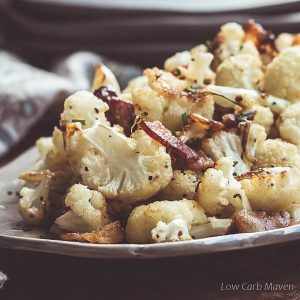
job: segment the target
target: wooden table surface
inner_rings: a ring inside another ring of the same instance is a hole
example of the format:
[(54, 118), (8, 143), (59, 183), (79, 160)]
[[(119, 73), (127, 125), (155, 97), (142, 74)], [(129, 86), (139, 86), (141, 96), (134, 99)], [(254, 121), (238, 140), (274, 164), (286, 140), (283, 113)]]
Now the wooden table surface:
[[(150, 260), (96, 260), (12, 250), (0, 249), (0, 268), (9, 278), (4, 287), (0, 292), (0, 300), (15, 300), (24, 299), (36, 300), (99, 299), (103, 300), (118, 299), (164, 300), (221, 299), (300, 299), (300, 241), (277, 245), (222, 253), (172, 259)], [(39, 124), (23, 141), (0, 162), (2, 164), (7, 162), (33, 144), (37, 136), (50, 134), (53, 123), (44, 123)], [(276, 284), (289, 284), (289, 291), (269, 291), (265, 289), (265, 285)], [(228, 284), (239, 284), (238, 290), (221, 291), (223, 282), (223, 288)], [(251, 290), (242, 290), (247, 288)]]

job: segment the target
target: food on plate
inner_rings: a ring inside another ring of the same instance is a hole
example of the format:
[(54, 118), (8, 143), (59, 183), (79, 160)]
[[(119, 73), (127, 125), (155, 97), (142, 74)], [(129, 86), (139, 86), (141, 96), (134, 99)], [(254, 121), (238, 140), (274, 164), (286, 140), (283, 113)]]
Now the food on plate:
[(62, 240), (101, 244), (114, 243), (153, 243), (178, 242), (229, 234), (258, 232), (291, 226), (299, 223), (300, 219), (300, 88), (300, 45), (299, 35), (284, 33), (277, 37), (250, 19), (244, 26), (234, 23), (223, 24), (213, 41), (175, 54), (165, 61), (163, 68), (148, 68), (122, 91), (112, 71), (102, 64), (97, 67), (91, 91), (79, 91), (66, 98), (59, 124), (54, 129), (52, 137), (41, 138), (36, 142), (40, 157), (33, 169), (20, 175), (22, 185), (20, 190), (19, 211), (26, 223), (35, 226), (43, 226)]

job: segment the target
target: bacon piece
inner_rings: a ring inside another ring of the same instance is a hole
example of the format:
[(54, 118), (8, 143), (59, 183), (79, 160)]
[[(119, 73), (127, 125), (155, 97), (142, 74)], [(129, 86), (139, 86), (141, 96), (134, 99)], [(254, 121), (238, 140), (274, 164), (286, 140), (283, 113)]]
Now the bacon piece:
[(265, 54), (271, 59), (278, 55), (279, 52), (275, 44), (275, 38), (274, 34), (269, 31), (265, 30), (261, 25), (257, 23), (253, 20), (249, 20), (244, 24), (245, 36), (245, 41), (249, 40), (253, 41), (253, 42), (258, 50), (261, 54)]
[(111, 124), (112, 125), (118, 124), (118, 125), (122, 126), (126, 135), (129, 136), (131, 132), (131, 127), (135, 118), (134, 109), (134, 104), (121, 100), (115, 92), (107, 87), (103, 86), (98, 89), (94, 92), (95, 96), (96, 96), (108, 104), (109, 110), (105, 114), (106, 117)]
[(180, 169), (201, 170), (205, 170), (210, 167), (213, 167), (214, 163), (201, 149), (198, 153), (191, 148), (185, 144), (179, 139), (177, 137), (173, 136), (171, 132), (158, 121), (150, 122), (144, 120), (141, 118), (136, 122), (150, 137), (157, 141), (164, 146), (165, 146), (172, 159), (172, 164), (174, 169)]
[(250, 211), (243, 209), (244, 210), (237, 211), (232, 215), (233, 223), (239, 233), (243, 233), (258, 232), (276, 229), (286, 227), (297, 224), (295, 220), (291, 218), (290, 214), (287, 212), (283, 212), (277, 213), (273, 215), (268, 215), (264, 212), (260, 211)]

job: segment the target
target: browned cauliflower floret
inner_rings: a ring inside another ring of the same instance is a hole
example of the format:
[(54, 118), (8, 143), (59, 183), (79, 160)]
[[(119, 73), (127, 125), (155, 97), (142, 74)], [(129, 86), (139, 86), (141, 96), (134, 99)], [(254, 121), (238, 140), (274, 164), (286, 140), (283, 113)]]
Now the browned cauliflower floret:
[(261, 169), (248, 173), (241, 177), (240, 183), (243, 187), (253, 210), (260, 210), (269, 213), (274, 213), (284, 211), (289, 211), (294, 205), (299, 203), (300, 183), (300, 172), (298, 168), (284, 167), (275, 167), (273, 168), (269, 168)]
[(182, 127), (182, 114), (191, 112), (200, 114), (205, 117), (211, 119), (214, 111), (214, 102), (211, 96), (207, 96), (200, 100), (193, 100), (182, 94), (182, 91), (190, 86), (186, 80), (180, 80), (170, 73), (160, 70), (158, 68), (146, 69), (144, 72), (144, 76), (130, 82), (129, 85), (125, 91), (127, 93), (131, 93), (131, 98), (132, 102), (135, 106), (136, 115), (147, 111), (149, 121), (154, 121), (158, 120), (162, 122), (164, 126), (171, 130), (180, 130)]
[(83, 232), (95, 230), (99, 229), (111, 222), (108, 212), (108, 207), (105, 200), (103, 196), (100, 192), (91, 190), (85, 186), (81, 184), (76, 184), (71, 187), (65, 199), (65, 205), (71, 209), (63, 215), (57, 218), (55, 222), (60, 228), (67, 231), (76, 232)]

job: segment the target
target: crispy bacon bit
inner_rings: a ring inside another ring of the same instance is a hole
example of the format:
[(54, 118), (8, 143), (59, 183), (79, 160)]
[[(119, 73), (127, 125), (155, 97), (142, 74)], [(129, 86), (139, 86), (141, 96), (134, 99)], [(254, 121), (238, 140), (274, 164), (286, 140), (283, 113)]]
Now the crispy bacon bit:
[(124, 239), (124, 234), (123, 230), (119, 221), (117, 221), (104, 226), (102, 229), (95, 231), (83, 233), (65, 233), (60, 236), (61, 240), (71, 241), (86, 242), (98, 244), (112, 244), (121, 243)]
[(132, 103), (126, 102), (120, 99), (116, 93), (112, 90), (105, 86), (98, 88), (93, 94), (108, 104), (109, 108), (105, 115), (109, 122), (113, 125), (117, 124), (123, 127), (125, 133), (128, 137), (130, 134), (130, 130), (135, 117), (134, 112), (134, 106)]
[(297, 224), (297, 222), (292, 218), (288, 212), (283, 212), (277, 213), (273, 215), (268, 215), (264, 212), (260, 211), (250, 211), (243, 209), (244, 210), (237, 211), (233, 214), (232, 218), (233, 220), (233, 224), (236, 228), (239, 233), (246, 233), (266, 231), (269, 230), (286, 227)]
[(275, 38), (274, 34), (269, 31), (266, 31), (261, 25), (257, 23), (253, 20), (249, 20), (244, 24), (245, 36), (245, 41), (251, 40), (255, 45), (260, 53), (266, 55), (271, 59), (278, 55), (279, 52), (275, 44)]
[(206, 170), (208, 167), (213, 167), (214, 163), (203, 151), (199, 151), (198, 153), (191, 148), (185, 144), (179, 139), (172, 135), (172, 133), (158, 121), (150, 122), (143, 120), (141, 117), (137, 122), (140, 128), (144, 130), (149, 136), (160, 143), (165, 146), (172, 159), (172, 165), (174, 169)]

